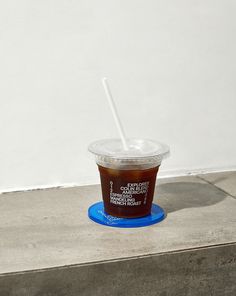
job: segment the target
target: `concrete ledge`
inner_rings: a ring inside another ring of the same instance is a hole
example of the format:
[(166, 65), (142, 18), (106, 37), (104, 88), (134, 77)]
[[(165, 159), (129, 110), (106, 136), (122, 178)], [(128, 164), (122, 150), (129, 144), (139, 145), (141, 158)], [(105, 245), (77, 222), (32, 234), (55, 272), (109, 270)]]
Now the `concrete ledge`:
[(222, 190), (233, 197), (236, 198), (236, 171), (229, 171), (227, 172), (219, 172), (219, 173), (203, 174), (198, 176), (201, 177), (201, 178), (214, 185), (218, 188)]
[(2, 296), (9, 295), (26, 296), (24, 295), (41, 296), (74, 296), (78, 295), (82, 296), (93, 295), (99, 296), (122, 295), (136, 296), (177, 295), (201, 296), (212, 295), (230, 296), (235, 295), (236, 291), (235, 279), (236, 277), (236, 244), (219, 246), (156, 255), (115, 261), (50, 269), (44, 270), (6, 275), (0, 278), (0, 290)]
[(236, 295), (235, 279), (236, 275), (236, 200), (232, 194), (228, 195), (225, 187), (223, 191), (204, 180), (199, 177), (185, 177), (170, 179), (161, 179), (158, 183), (155, 199), (167, 212), (167, 218), (159, 224), (144, 228), (134, 229), (116, 229), (98, 225), (90, 221), (87, 217), (87, 209), (89, 205), (100, 199), (100, 186), (89, 186), (76, 188), (43, 190), (27, 192), (10, 193), (0, 195), (1, 214), (0, 219), (1, 230), (0, 253), (0, 296), (16, 296), (30, 295), (34, 296), (109, 295)]

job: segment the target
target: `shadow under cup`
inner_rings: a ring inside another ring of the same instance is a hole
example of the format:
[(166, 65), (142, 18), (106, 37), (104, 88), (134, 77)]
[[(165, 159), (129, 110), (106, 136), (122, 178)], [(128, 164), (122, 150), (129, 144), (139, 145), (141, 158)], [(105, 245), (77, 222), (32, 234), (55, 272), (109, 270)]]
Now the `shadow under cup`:
[(125, 169), (115, 169), (104, 167), (98, 164), (100, 174), (102, 193), (104, 204), (104, 208), (106, 213), (113, 216), (117, 217), (128, 218), (133, 218), (142, 217), (150, 214), (154, 194), (156, 178), (159, 169), (159, 165), (148, 169), (134, 168), (125, 167)]

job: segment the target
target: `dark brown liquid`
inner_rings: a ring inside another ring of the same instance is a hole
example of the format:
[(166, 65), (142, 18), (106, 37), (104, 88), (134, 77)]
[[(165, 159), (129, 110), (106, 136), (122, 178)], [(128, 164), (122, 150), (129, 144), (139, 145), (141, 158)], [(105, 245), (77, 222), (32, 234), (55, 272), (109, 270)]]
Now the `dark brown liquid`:
[(116, 217), (131, 218), (140, 217), (144, 216), (149, 215), (151, 211), (151, 207), (153, 199), (156, 177), (159, 167), (159, 166), (149, 169), (144, 170), (140, 169), (121, 170), (106, 168), (98, 165), (100, 173), (102, 191), (104, 206), (106, 213)]

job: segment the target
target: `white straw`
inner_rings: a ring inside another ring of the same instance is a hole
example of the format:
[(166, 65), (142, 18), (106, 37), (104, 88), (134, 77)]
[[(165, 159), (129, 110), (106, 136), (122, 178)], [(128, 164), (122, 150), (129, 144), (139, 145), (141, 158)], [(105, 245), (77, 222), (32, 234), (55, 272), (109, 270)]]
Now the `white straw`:
[(122, 126), (118, 113), (116, 108), (115, 103), (110, 90), (107, 80), (108, 79), (104, 77), (102, 80), (103, 85), (106, 95), (109, 104), (111, 109), (112, 113), (114, 119), (120, 136), (123, 146), (124, 150), (128, 150), (127, 142), (126, 139), (123, 127)]

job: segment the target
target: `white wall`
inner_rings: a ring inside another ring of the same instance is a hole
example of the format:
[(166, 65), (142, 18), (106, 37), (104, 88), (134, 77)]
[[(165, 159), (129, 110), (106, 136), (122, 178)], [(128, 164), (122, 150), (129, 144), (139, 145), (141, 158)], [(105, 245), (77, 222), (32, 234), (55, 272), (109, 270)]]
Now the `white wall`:
[(86, 184), (98, 182), (97, 170), (92, 157), (87, 151), (87, 145), (93, 140), (110, 137), (117, 137), (117, 132), (108, 109), (100, 79), (104, 75), (108, 77), (127, 131), (130, 136), (151, 138), (169, 143), (173, 155), (162, 165), (162, 174), (182, 173), (188, 171), (236, 168), (236, 141), (235, 137), (236, 117), (236, 58), (236, 20), (235, 16), (236, 2), (232, 0), (171, 0), (167, 1), (149, 0), (123, 0), (119, 1), (103, 0), (53, 0), (29, 1), (9, 0), (0, 2), (0, 140), (0, 191), (12, 190), (70, 184)]

